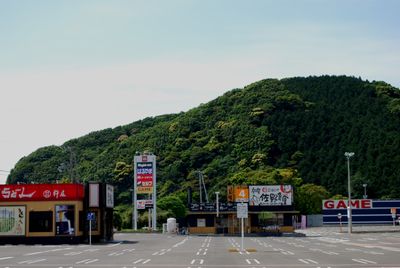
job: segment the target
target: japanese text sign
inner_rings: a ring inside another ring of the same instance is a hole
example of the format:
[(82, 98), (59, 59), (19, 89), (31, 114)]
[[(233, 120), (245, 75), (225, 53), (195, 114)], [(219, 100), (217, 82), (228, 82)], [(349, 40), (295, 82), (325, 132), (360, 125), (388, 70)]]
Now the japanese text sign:
[(0, 201), (6, 202), (15, 201), (43, 201), (66, 200), (82, 200), (84, 197), (84, 189), (83, 185), (79, 184), (23, 184), (19, 185), (0, 185)]

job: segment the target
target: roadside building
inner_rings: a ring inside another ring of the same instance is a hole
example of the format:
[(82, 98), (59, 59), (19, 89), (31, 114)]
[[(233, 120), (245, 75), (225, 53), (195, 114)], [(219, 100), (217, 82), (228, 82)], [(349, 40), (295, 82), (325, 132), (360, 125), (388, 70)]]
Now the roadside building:
[(244, 232), (248, 234), (271, 235), (279, 235), (285, 232), (294, 232), (293, 218), (300, 213), (295, 210), (293, 202), (293, 189), (291, 185), (252, 185), (250, 186), (228, 186), (227, 193), (227, 202), (218, 202), (218, 212), (216, 203), (189, 203), (189, 212), (187, 216), (187, 225), (189, 233), (206, 234), (204, 233), (215, 234), (224, 234), (229, 235), (241, 233), (240, 220), (237, 216), (237, 203), (248, 203), (248, 216), (244, 221)]
[(0, 185), (0, 243), (8, 243), (12, 244), (23, 243), (73, 243), (82, 242), (88, 239), (89, 222), (87, 216), (89, 212), (93, 213), (95, 217), (91, 220), (93, 240), (108, 240), (112, 239), (112, 216), (113, 197), (112, 186), (96, 183), (87, 185), (79, 184), (34, 184)]

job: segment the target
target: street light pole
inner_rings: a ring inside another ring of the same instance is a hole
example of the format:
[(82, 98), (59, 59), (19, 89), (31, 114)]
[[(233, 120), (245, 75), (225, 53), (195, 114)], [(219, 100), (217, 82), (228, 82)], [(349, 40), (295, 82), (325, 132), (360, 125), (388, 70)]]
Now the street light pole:
[(216, 196), (216, 216), (219, 217), (219, 192), (215, 192)]
[(132, 194), (132, 229), (135, 229), (135, 208), (134, 210), (135, 202), (134, 193), (134, 189), (129, 189), (129, 190)]
[(363, 199), (367, 199), (368, 197), (366, 191), (367, 184), (363, 184), (364, 190), (364, 192)]
[(345, 152), (345, 154), (344, 154), (347, 159), (348, 178), (348, 208), (347, 206), (348, 214), (348, 233), (351, 234), (352, 232), (352, 217), (351, 198), (351, 188), (350, 169), (350, 158), (354, 156), (354, 152)]

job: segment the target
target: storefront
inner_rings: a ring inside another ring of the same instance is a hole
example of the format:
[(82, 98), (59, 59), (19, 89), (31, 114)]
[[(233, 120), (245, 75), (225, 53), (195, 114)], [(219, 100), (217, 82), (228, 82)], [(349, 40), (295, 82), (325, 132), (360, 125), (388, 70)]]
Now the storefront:
[(293, 221), (293, 217), (300, 213), (294, 210), (293, 199), (293, 193), (291, 185), (273, 185), (257, 186), (238, 186), (228, 187), (228, 203), (218, 202), (218, 213), (216, 203), (202, 203), (204, 204), (194, 203), (190, 204), (189, 211), (187, 218), (187, 225), (189, 233), (194, 233), (203, 234), (207, 233), (212, 234), (228, 234), (226, 235), (238, 234), (241, 232), (240, 225), (240, 219), (237, 218), (237, 204), (242, 202), (248, 204), (248, 216), (244, 221), (244, 232), (249, 233), (263, 235), (278, 235), (285, 232), (294, 232)]
[[(112, 209), (100, 209), (101, 203), (96, 207), (90, 207), (88, 203), (88, 195), (84, 193), (90, 191), (82, 184), (22, 184), (18, 185), (0, 185), (0, 243), (8, 243), (12, 244), (21, 243), (74, 243), (86, 241), (88, 234), (88, 228), (87, 213), (92, 211), (96, 213), (96, 217), (92, 224), (93, 233), (94, 239), (104, 237), (106, 225), (104, 222), (112, 220)], [(95, 184), (99, 186), (98, 196), (98, 200), (103, 199), (100, 189), (100, 184)], [(108, 233), (107, 238), (113, 238)], [(109, 214), (106, 220), (107, 211)]]

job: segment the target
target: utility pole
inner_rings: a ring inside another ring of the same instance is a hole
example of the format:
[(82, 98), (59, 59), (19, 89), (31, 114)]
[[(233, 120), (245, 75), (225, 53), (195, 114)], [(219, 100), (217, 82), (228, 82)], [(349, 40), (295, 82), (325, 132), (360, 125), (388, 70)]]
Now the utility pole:
[(351, 197), (351, 187), (350, 168), (350, 158), (354, 156), (354, 152), (345, 152), (345, 154), (344, 154), (347, 159), (348, 178), (348, 209), (347, 207), (348, 213), (348, 233), (351, 234), (352, 232), (352, 216)]

